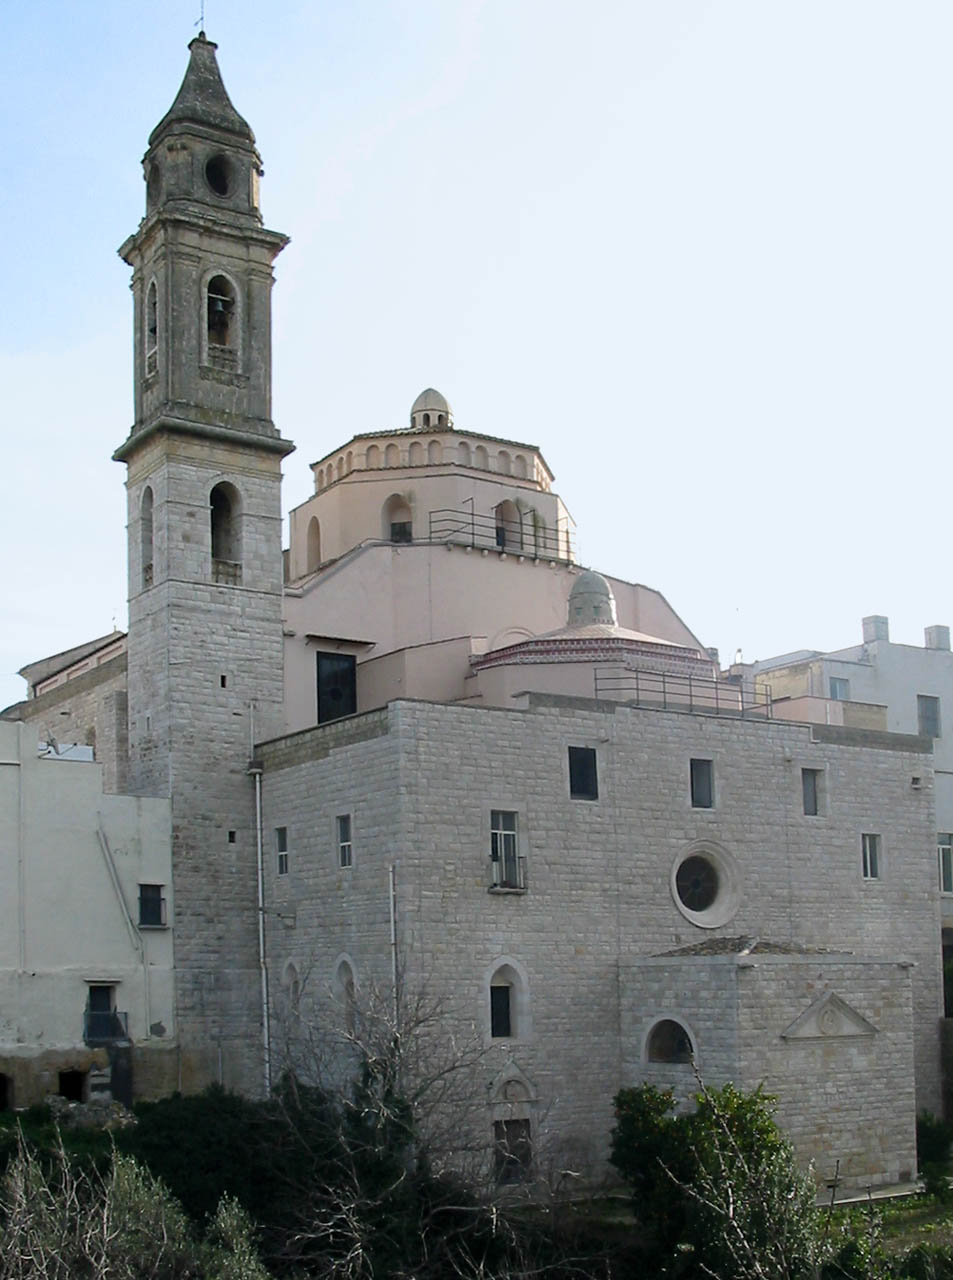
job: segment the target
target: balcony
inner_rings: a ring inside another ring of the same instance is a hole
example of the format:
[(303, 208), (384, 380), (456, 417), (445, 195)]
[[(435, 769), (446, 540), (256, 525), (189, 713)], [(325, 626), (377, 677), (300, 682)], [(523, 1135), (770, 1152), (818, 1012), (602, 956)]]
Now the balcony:
[(230, 585), (241, 585), (242, 579), (242, 563), (212, 558), (212, 578), (215, 583)]
[(429, 542), (449, 544), (549, 561), (574, 562), (575, 558), (571, 537), (567, 529), (552, 529), (533, 520), (534, 513), (526, 512), (525, 519), (500, 521), (496, 518), (467, 510), (438, 509), (429, 513)]
[(87, 1009), (84, 1014), (84, 1042), (90, 1047), (109, 1045), (128, 1040), (128, 1013), (114, 1010), (101, 1011)]
[(524, 856), (507, 854), (502, 858), (491, 858), (491, 883), (488, 891), (492, 893), (525, 893), (527, 888), (525, 864), (526, 860)]

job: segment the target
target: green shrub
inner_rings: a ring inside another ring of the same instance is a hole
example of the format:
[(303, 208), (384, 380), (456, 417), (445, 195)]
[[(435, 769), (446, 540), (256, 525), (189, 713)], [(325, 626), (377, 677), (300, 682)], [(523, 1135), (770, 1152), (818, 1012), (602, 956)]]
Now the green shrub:
[(953, 1144), (953, 1125), (937, 1117), (924, 1109), (917, 1114), (916, 1125), (917, 1157), (918, 1169), (923, 1173), (928, 1165), (948, 1167), (950, 1158), (951, 1144)]

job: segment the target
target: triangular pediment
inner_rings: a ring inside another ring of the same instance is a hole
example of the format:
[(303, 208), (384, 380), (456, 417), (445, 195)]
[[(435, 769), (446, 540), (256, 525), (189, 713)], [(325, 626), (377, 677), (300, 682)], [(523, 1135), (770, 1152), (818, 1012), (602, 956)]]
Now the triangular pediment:
[(791, 1040), (830, 1039), (876, 1035), (878, 1029), (836, 994), (828, 992), (816, 1000), (781, 1033), (782, 1038)]

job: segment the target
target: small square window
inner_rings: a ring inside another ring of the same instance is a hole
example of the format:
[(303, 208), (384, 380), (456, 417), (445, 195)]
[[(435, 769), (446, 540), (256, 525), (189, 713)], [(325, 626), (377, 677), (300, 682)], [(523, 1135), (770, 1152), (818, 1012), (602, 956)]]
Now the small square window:
[(227, 839), (229, 844), (233, 844), (236, 843), (236, 830), (230, 829), (227, 834)]
[(830, 699), (844, 701), (850, 700), (850, 689), (849, 680), (845, 678), (831, 676), (829, 681), (830, 691)]
[(412, 542), (412, 522), (406, 521), (399, 521), (390, 523), (390, 542), (400, 544), (408, 544)]
[(879, 834), (865, 833), (862, 836), (862, 871), (864, 880), (878, 880), (882, 878), (881, 838)]
[(351, 814), (337, 815), (336, 824), (339, 864), (340, 868), (351, 868), (353, 861)]
[(941, 735), (940, 724), (940, 702), (938, 697), (923, 695), (917, 695), (918, 727), (918, 734), (938, 739)]
[(597, 760), (595, 748), (569, 746), (568, 750), (569, 768), (570, 796), (575, 799), (598, 800)]
[(804, 767), (801, 771), (802, 777), (802, 787), (803, 811), (805, 815), (816, 816), (820, 814), (820, 792), (821, 770)]
[(277, 874), (284, 875), (288, 874), (289, 865), (289, 861), (287, 827), (282, 826), (275, 829), (276, 848), (277, 856)]
[(944, 894), (953, 894), (953, 833), (939, 833), (937, 838), (938, 844), (939, 891)]
[(162, 891), (164, 886), (156, 884), (139, 884), (139, 926), (147, 928), (163, 928), (166, 924), (166, 903)]
[(691, 801), (692, 807), (703, 808), (713, 808), (713, 762), (709, 759), (692, 758), (690, 762)]

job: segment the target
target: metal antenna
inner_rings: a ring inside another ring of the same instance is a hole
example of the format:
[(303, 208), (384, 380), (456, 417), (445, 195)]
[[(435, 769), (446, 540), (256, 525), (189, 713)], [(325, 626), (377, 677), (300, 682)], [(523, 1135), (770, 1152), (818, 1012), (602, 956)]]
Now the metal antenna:
[(193, 25), (200, 28), (200, 32), (204, 34), (205, 26), (205, 0), (200, 0), (200, 16), (198, 21)]

